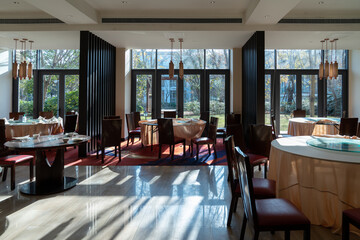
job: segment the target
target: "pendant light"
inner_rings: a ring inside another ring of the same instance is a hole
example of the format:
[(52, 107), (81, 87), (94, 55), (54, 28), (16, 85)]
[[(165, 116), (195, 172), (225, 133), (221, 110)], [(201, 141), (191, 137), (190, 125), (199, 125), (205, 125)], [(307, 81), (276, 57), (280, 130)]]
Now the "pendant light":
[(26, 76), (26, 63), (24, 59), (24, 40), (20, 40), (21, 44), (21, 50), (22, 48), (21, 55), (19, 70), (19, 77), (20, 79), (24, 79)]
[[(321, 81), (324, 77), (324, 64), (322, 60), (319, 66), (319, 78)], [(322, 43), (322, 47), (321, 49), (323, 53), (323, 47), (325, 40), (321, 40), (320, 42)]]
[(183, 79), (184, 73), (184, 68), (182, 60), (182, 47), (183, 39), (181, 38), (179, 38), (180, 46), (180, 55), (179, 70), (179, 75), (180, 79)]
[[(28, 79), (31, 79), (33, 76), (32, 66), (31, 59), (31, 55), (30, 56), (28, 66), (27, 73)], [(32, 45), (34, 41), (30, 40), (29, 39), (30, 47), (30, 54), (31, 54), (32, 46)]]
[(173, 78), (174, 76), (174, 65), (172, 60), (173, 58), (173, 48), (174, 38), (170, 38), (171, 46), (171, 60), (169, 64), (169, 78)]
[(327, 41), (330, 39), (326, 38), (325, 40), (326, 46), (326, 50), (325, 52), (326, 58), (324, 66), (325, 69), (324, 74), (324, 78), (327, 79), (329, 75), (329, 69), (328, 54)]
[(329, 75), (329, 79), (332, 79), (333, 77), (333, 60), (332, 62), (333, 53), (332, 55), (333, 49), (333, 40), (330, 40), (331, 45), (330, 52), (330, 60)]
[(12, 71), (12, 76), (15, 80), (18, 76), (18, 66), (16, 58), (17, 48), (17, 41), (20, 40), (15, 38), (14, 40), (15, 42), (15, 51), (13, 56)]
[(337, 41), (338, 39), (336, 38), (333, 40), (335, 44), (335, 48), (334, 61), (335, 59), (334, 63), (333, 72), (333, 77), (336, 79), (338, 76), (338, 64), (336, 60), (338, 59), (336, 59), (337, 49)]

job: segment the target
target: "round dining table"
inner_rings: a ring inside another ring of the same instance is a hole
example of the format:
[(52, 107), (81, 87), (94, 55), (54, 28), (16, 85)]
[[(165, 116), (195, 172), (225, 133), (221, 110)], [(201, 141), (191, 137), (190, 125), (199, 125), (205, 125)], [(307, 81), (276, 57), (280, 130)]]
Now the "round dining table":
[(288, 134), (294, 136), (303, 136), (320, 135), (329, 134), (334, 135), (338, 134), (339, 130), (338, 131), (339, 119), (337, 118), (328, 118), (312, 117), (308, 117), (306, 118), (293, 118), (289, 119), (288, 130)]
[(63, 123), (62, 118), (59, 118), (55, 120), (40, 121), (34, 120), (30, 120), (26, 122), (14, 121), (10, 121), (6, 124), (5, 125), (5, 134), (7, 139), (11, 139), (15, 137), (20, 137), (29, 135), (30, 137), (34, 134), (47, 135), (53, 134), (58, 134), (63, 132)]
[[(290, 201), (308, 217), (312, 224), (319, 225), (332, 228), (333, 232), (340, 232), (342, 220), (342, 211), (346, 209), (360, 207), (360, 140), (327, 138), (308, 136), (297, 136), (295, 137), (280, 138), (272, 142), (271, 150), (269, 160), (269, 165), (268, 178), (276, 181), (276, 187), (277, 197), (288, 199)], [(344, 152), (338, 147), (339, 143), (344, 147)], [(353, 229), (353, 230), (360, 234), (359, 230)]]
[[(31, 182), (20, 185), (20, 192), (31, 195), (43, 195), (61, 192), (69, 189), (75, 186), (77, 182), (77, 179), (73, 177), (64, 177), (64, 152), (66, 147), (73, 146), (88, 142), (91, 138), (89, 136), (79, 135), (70, 136), (68, 141), (65, 143), (63, 139), (66, 135), (50, 135), (48, 136), (43, 136), (35, 138), (26, 137), (6, 142), (4, 145), (11, 150), (20, 151), (35, 151), (35, 170), (36, 181)], [(49, 151), (47, 150), (56, 150), (56, 155), (52, 160), (48, 159)]]
[[(173, 119), (173, 123), (174, 137), (185, 138), (187, 145), (191, 144), (191, 139), (201, 137), (202, 134), (206, 126), (206, 121), (196, 119), (184, 118), (176, 118), (178, 119)], [(143, 120), (138, 122), (141, 128), (141, 139), (144, 146), (151, 146), (158, 144), (159, 140), (157, 128), (157, 119), (151, 119), (149, 120)]]

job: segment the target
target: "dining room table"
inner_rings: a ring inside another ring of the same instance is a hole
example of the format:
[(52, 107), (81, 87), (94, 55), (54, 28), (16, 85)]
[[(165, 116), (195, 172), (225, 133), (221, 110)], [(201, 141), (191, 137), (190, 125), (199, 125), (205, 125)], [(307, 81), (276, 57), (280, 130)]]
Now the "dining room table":
[(28, 136), (32, 137), (34, 134), (47, 135), (52, 135), (61, 133), (64, 131), (63, 124), (63, 119), (60, 117), (54, 117), (50, 119), (45, 119), (41, 117), (37, 119), (29, 119), (25, 121), (17, 120), (5, 120), (5, 134), (7, 139), (11, 139), (15, 137), (19, 137)]
[[(191, 144), (191, 139), (201, 137), (202, 134), (206, 126), (206, 121), (198, 119), (186, 118), (177, 118), (173, 120), (173, 128), (175, 137), (183, 138), (186, 140), (186, 144), (189, 145)], [(141, 141), (144, 146), (151, 146), (151, 149), (153, 149), (153, 145), (159, 144), (159, 140), (157, 128), (157, 119), (151, 119), (149, 120), (143, 120), (138, 122), (141, 128)]]
[[(308, 136), (299, 136), (275, 139), (272, 143), (269, 160), (269, 165), (268, 178), (276, 181), (276, 197), (288, 199), (308, 217), (312, 224), (332, 228), (333, 233), (341, 233), (342, 215), (343, 210), (351, 208), (360, 208), (360, 167), (360, 138), (355, 137), (351, 138), (337, 135), (323, 135), (322, 137)], [(360, 231), (356, 229), (351, 229), (359, 234)]]
[[(33, 137), (26, 136), (22, 137), (18, 137), (10, 141), (7, 141), (4, 145), (11, 150), (19, 152), (24, 152), (35, 151), (35, 173), (36, 179), (34, 181), (20, 185), (20, 192), (25, 194), (34, 195), (43, 195), (61, 192), (69, 189), (75, 186), (77, 182), (77, 178), (64, 176), (64, 152), (67, 147), (74, 146), (88, 142), (91, 137), (84, 135), (80, 135), (73, 133), (67, 133), (67, 134), (39, 136)], [(55, 157), (53, 152), (48, 150), (56, 150)]]
[(288, 128), (288, 134), (294, 136), (306, 136), (317, 135), (330, 134), (335, 135), (339, 133), (339, 125), (340, 119), (338, 118), (311, 117), (309, 117), (301, 118), (303, 117), (296, 117), (298, 118), (293, 118), (289, 119)]

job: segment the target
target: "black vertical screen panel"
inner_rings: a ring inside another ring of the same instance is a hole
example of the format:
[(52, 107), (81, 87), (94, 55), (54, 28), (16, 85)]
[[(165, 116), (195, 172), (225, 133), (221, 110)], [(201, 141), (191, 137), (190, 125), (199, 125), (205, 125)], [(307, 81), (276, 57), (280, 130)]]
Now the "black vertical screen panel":
[(97, 140), (101, 134), (102, 120), (104, 115), (115, 115), (115, 60), (116, 48), (88, 31), (81, 31), (80, 36), (80, 72), (79, 127), (79, 133), (91, 136), (91, 141), (86, 147), (82, 145), (79, 149), (79, 154), (82, 156), (91, 151), (96, 150), (97, 146)]
[(243, 88), (242, 92), (243, 106), (243, 111), (242, 111), (244, 131), (247, 136), (248, 124), (257, 124), (264, 123), (264, 109), (265, 111), (264, 94), (265, 87), (264, 78), (265, 71), (264, 66), (264, 50), (265, 40), (263, 31), (258, 31), (249, 39), (242, 49), (242, 82)]

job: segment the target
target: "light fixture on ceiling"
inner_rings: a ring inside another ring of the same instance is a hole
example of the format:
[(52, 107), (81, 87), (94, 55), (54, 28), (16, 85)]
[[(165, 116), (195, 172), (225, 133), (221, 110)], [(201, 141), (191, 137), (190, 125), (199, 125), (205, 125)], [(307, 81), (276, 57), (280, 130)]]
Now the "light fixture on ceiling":
[[(31, 79), (33, 76), (32, 65), (31, 61), (31, 57), (30, 56), (29, 60), (27, 72), (28, 79)], [(32, 50), (32, 45), (34, 41), (30, 40), (29, 39), (30, 47), (30, 55)]]
[(330, 57), (329, 72), (329, 78), (332, 79), (333, 77), (333, 62), (332, 60), (333, 56), (332, 51), (333, 53), (333, 42), (335, 41), (331, 40), (330, 41), (330, 45), (331, 43), (330, 50)]
[(215, 4), (217, 2), (213, 1), (208, 2), (211, 4)]
[[(28, 39), (22, 39), (21, 41), (20, 39), (21, 45), (21, 49), (22, 49), (21, 53), (21, 57), (19, 69), (19, 73), (18, 76), (20, 80), (23, 79), (25, 79), (27, 77), (26, 70), (27, 66), (26, 61), (25, 50), (24, 50), (26, 47), (26, 40)], [(25, 44), (25, 48), (24, 46)]]
[(336, 55), (337, 57), (337, 41), (338, 39), (336, 38), (333, 40), (335, 44), (334, 53), (334, 57), (335, 59), (333, 67), (333, 77), (336, 79), (338, 76), (338, 64), (336, 60), (337, 60)]
[(178, 39), (180, 43), (180, 55), (179, 70), (179, 75), (180, 79), (183, 79), (184, 73), (184, 68), (182, 60), (182, 50), (183, 50), (182, 48), (183, 38), (180, 38)]
[(173, 78), (174, 76), (174, 65), (172, 60), (173, 58), (173, 48), (174, 38), (171, 38), (169, 39), (171, 43), (171, 59), (169, 65), (169, 78)]
[(13, 39), (15, 42), (15, 51), (13, 55), (12, 71), (12, 76), (15, 80), (18, 76), (18, 65), (16, 60), (17, 44), (17, 43), (19, 39), (15, 39), (17, 38)]
[[(325, 39), (320, 41), (322, 44), (322, 49), (321, 49), (324, 54), (324, 58), (319, 65), (319, 78), (320, 80), (325, 79), (332, 79), (332, 78), (336, 79), (338, 76), (338, 64), (336, 60), (336, 43), (337, 39), (330, 40), (331, 45), (330, 49), (329, 51), (328, 49), (328, 44), (329, 38), (325, 38)], [(326, 45), (324, 52), (323, 46), (324, 41)], [(328, 61), (329, 59), (329, 52), (330, 51), (330, 65)], [(333, 48), (333, 43), (335, 43), (335, 48)]]
[[(319, 67), (319, 78), (321, 81), (324, 77), (324, 65), (323, 61), (321, 61)], [(323, 47), (325, 40), (322, 40), (320, 41), (322, 44), (321, 52), (323, 52)]]

